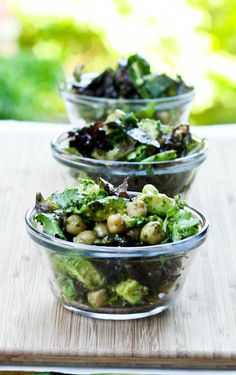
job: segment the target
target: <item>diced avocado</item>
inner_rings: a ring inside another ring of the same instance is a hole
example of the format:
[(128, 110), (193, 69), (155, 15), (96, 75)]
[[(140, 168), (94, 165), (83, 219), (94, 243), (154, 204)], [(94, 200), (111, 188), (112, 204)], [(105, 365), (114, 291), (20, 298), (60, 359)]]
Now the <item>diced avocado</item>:
[(101, 290), (92, 291), (87, 294), (87, 298), (89, 303), (92, 307), (103, 307), (103, 306), (107, 305), (108, 299), (108, 298), (107, 294), (106, 289), (99, 289)]
[(131, 279), (127, 279), (127, 280), (120, 282), (116, 287), (116, 293), (123, 299), (127, 301), (131, 304), (139, 304), (142, 300), (144, 296), (148, 293), (148, 287), (142, 286), (138, 281)]
[(148, 213), (151, 214), (156, 214), (162, 216), (166, 216), (167, 213), (169, 209), (173, 208), (176, 204), (175, 200), (171, 198), (164, 194), (160, 194), (160, 193), (156, 195), (151, 194), (147, 193), (149, 194), (142, 194), (136, 198), (142, 200), (145, 204), (147, 208)]

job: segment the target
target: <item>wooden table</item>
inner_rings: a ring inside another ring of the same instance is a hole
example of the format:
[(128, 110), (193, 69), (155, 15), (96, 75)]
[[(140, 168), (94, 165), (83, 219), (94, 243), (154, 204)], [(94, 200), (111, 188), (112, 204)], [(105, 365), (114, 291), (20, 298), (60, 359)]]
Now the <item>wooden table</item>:
[(66, 126), (8, 122), (1, 121), (0, 126), (0, 210), (1, 246), (0, 271), (0, 364), (18, 367), (25, 365), (91, 367), (102, 367), (151, 368), (168, 367), (209, 368), (236, 368), (236, 194), (236, 127), (200, 128), (197, 132), (208, 136), (210, 147), (209, 158), (200, 170), (191, 193), (190, 204), (195, 205), (207, 215), (211, 225), (208, 240), (196, 257), (190, 274), (180, 296), (175, 305), (170, 311), (148, 319), (133, 321), (101, 321), (84, 317), (68, 312), (56, 303), (48, 287), (47, 282), (32, 241), (26, 234), (24, 216), (26, 209), (33, 204), (36, 191), (41, 191), (46, 195), (69, 184), (71, 180), (65, 167), (59, 165), (50, 155), (49, 140)]

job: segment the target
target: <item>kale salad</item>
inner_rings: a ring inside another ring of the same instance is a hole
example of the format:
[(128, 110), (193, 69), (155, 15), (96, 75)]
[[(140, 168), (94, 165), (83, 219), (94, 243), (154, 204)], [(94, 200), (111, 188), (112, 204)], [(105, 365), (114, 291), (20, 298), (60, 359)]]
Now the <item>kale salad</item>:
[[(127, 179), (120, 186), (115, 187), (103, 179), (94, 180), (81, 179), (76, 187), (68, 188), (61, 192), (55, 192), (45, 200), (40, 192), (36, 197), (34, 220), (38, 229), (48, 235), (59, 239), (76, 243), (81, 250), (84, 245), (90, 245), (97, 250), (103, 246), (113, 247), (117, 252), (124, 247), (136, 247), (145, 246), (146, 252), (150, 246), (180, 241), (198, 233), (201, 228), (201, 223), (186, 206), (186, 202), (177, 195), (174, 199), (160, 193), (153, 185), (146, 185), (140, 194), (129, 193)], [(110, 258), (105, 256), (97, 257), (82, 255), (75, 252), (65, 251), (60, 252), (52, 250), (48, 252), (54, 274), (53, 291), (59, 301), (64, 304), (84, 310), (91, 310), (101, 312), (112, 312), (117, 313), (143, 311), (170, 301), (176, 293), (183, 281), (190, 254), (186, 253), (159, 255), (149, 258), (139, 257), (122, 259), (117, 256)]]
[(130, 56), (126, 59), (124, 58), (119, 61), (116, 68), (109, 67), (94, 78), (88, 83), (84, 85), (81, 81), (83, 65), (79, 65), (75, 68), (74, 75), (74, 81), (72, 85), (72, 92), (82, 95), (105, 98), (114, 99), (122, 98), (125, 99), (147, 99), (177, 96), (191, 91), (193, 88), (188, 86), (179, 75), (174, 79), (165, 74), (156, 74), (151, 72), (150, 64), (142, 56), (135, 54)]
[(162, 125), (160, 121), (146, 118), (139, 120), (134, 113), (126, 113), (120, 110), (116, 110), (109, 115), (105, 121), (97, 121), (80, 129), (76, 129), (68, 132), (68, 145), (64, 151), (81, 156), (101, 160), (109, 160), (131, 162), (156, 162), (172, 160), (198, 152), (202, 146), (191, 134), (189, 125), (181, 124), (173, 128), (167, 125)]

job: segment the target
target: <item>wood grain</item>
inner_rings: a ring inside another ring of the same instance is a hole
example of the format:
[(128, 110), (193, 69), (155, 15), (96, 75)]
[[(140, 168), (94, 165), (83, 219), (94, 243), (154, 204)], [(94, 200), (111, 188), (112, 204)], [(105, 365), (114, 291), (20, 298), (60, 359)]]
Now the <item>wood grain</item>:
[(201, 249), (195, 260), (185, 285), (174, 307), (169, 311), (158, 316), (143, 320), (118, 322), (94, 320), (70, 313), (57, 304), (51, 294), (33, 242), (27, 237), (24, 221), (24, 215), (27, 208), (32, 205), (36, 191), (41, 191), (46, 195), (67, 185), (72, 181), (65, 167), (60, 166), (50, 155), (49, 141), (56, 131), (53, 125), (46, 130), (36, 125), (29, 125), (28, 131), (23, 132), (20, 123), (13, 133), (10, 129), (12, 125), (0, 125), (0, 210), (1, 246), (0, 271), (0, 363), (54, 364), (118, 366), (189, 366), (236, 367), (236, 247), (235, 243), (236, 223), (236, 160), (235, 137), (214, 138), (214, 130), (210, 139), (210, 151), (208, 160), (200, 169), (188, 202), (197, 207), (207, 215), (211, 225), (208, 241)]

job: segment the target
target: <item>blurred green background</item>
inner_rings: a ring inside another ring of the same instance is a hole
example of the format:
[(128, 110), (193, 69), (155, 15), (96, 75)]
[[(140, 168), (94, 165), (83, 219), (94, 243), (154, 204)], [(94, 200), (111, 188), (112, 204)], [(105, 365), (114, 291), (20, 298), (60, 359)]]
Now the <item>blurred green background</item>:
[(167, 0), (163, 1), (149, 0), (66, 0), (50, 0), (38, 2), (29, 0), (1, 0), (0, 5), (0, 119), (10, 119), (55, 122), (68, 122), (63, 103), (58, 94), (58, 86), (65, 76), (71, 74), (76, 63), (83, 62), (87, 71), (100, 71), (110, 64), (115, 64), (118, 58), (137, 52), (143, 54), (150, 62), (154, 70), (160, 73), (164, 71), (173, 75), (180, 73), (184, 79), (196, 86), (197, 94), (191, 117), (191, 123), (200, 125), (226, 123), (236, 123), (236, 30), (235, 26), (236, 12), (236, 0)]

